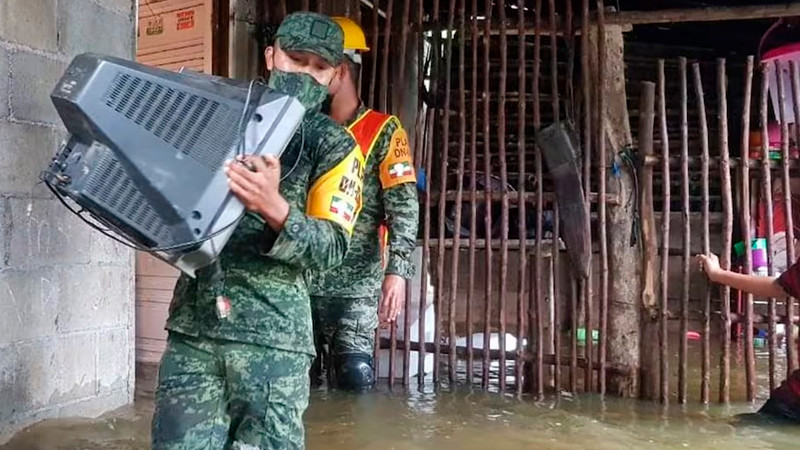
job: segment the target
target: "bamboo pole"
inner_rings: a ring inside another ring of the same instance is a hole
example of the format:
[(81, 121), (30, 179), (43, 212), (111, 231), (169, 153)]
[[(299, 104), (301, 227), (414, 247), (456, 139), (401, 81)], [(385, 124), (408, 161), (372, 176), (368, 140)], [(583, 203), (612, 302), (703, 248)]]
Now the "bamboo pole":
[(566, 103), (566, 115), (568, 119), (573, 119), (575, 114), (574, 83), (575, 44), (576, 31), (573, 27), (574, 23), (573, 12), (573, 0), (565, 0), (566, 11), (565, 18), (565, 32), (566, 36), (568, 53), (567, 60), (566, 85), (567, 96)]
[[(427, 138), (425, 142), (427, 146), (426, 161), (426, 193), (430, 192), (432, 184), (433, 164), (433, 150), (435, 143), (434, 133), (436, 118), (436, 110), (431, 108), (428, 112), (427, 129)], [(432, 204), (428, 195), (425, 199), (425, 208), (426, 219), (424, 223), (424, 237), (423, 258), (426, 266), (430, 266), (429, 261), (430, 256), (429, 252), (430, 230), (431, 217), (430, 213)], [(420, 312), (420, 331), (419, 342), (425, 342), (424, 306), (427, 302), (427, 290), (426, 277), (424, 277), (420, 287), (421, 295)], [(418, 381), (420, 388), (424, 383), (424, 362), (426, 355), (424, 346), (420, 349), (419, 358), (419, 374)], [(437, 33), (433, 34), (432, 60), (438, 60), (439, 37)], [(433, 65), (431, 86), (434, 93), (438, 84), (438, 65)], [(435, 307), (435, 321), (434, 330), (438, 329), (438, 324), (441, 319), (441, 311)], [(421, 28), (424, 18), (424, 12), (421, 4), (418, 13), (418, 21)], [(434, 8), (433, 13), (434, 17), (438, 17), (439, 9), (439, 0), (434, 0)], [(434, 355), (434, 377), (438, 376), (438, 357)], [(424, 46), (421, 39), (420, 44), (420, 61), (424, 60), (423, 56)], [(424, 89), (423, 76), (418, 79), (420, 92)], [(377, 6), (374, 12), (374, 19), (377, 24)], [(373, 45), (377, 48), (377, 37)], [(375, 26), (375, 33), (377, 33), (377, 25)], [(370, 95), (375, 92), (373, 88)], [(441, 294), (437, 291), (436, 296)]]
[[(457, 192), (455, 205), (454, 228), (454, 246), (452, 252), (449, 307), (449, 320), (448, 320), (450, 352), (449, 357), (449, 380), (451, 384), (456, 382), (456, 366), (457, 362), (455, 353), (456, 341), (456, 306), (458, 286), (460, 255), (460, 233), (462, 214), (463, 175), (465, 166), (466, 134), (466, 113), (464, 65), (465, 56), (464, 45), (464, 40), (460, 38), (459, 53), (459, 73), (458, 77), (459, 93), (459, 144), (458, 167), (456, 172), (457, 180)], [(459, 35), (463, 37), (465, 29), (465, 6), (466, 0), (451, 0), (451, 6), (459, 1)]]
[(664, 60), (658, 60), (658, 67), (660, 135), (662, 146), (662, 160), (664, 161), (662, 169), (662, 194), (663, 198), (662, 209), (662, 225), (660, 295), (660, 333), (659, 337), (660, 357), (661, 400), (662, 404), (667, 404), (669, 400), (669, 370), (668, 327), (668, 264), (669, 258), (670, 200), (669, 143), (667, 126)]
[[(439, 251), (437, 255), (437, 274), (438, 286), (436, 298), (437, 302), (437, 317), (445, 317), (443, 301), (444, 287), (444, 268), (446, 252), (444, 248), (446, 204), (443, 197), (440, 197), (438, 206), (439, 222)], [(448, 161), (449, 157), (450, 121), (447, 116), (443, 116), (442, 136), (443, 144), (440, 166), (440, 191), (444, 191), (446, 187)], [(444, 111), (450, 111), (451, 106), (452, 72), (452, 60), (453, 46), (452, 35), (449, 36), (445, 45), (445, 96)], [(453, 30), (455, 15), (455, 1), (450, 1), (448, 11), (447, 31)], [(438, 384), (440, 367), (440, 353), (437, 346), (437, 351), (434, 355), (434, 383)], [(435, 342), (440, 342), (442, 337), (441, 320), (437, 319), (435, 323)]]
[(472, 310), (475, 282), (477, 223), (477, 119), (478, 115), (477, 102), (478, 78), (478, 23), (476, 19), (478, 12), (478, 0), (472, 0), (472, 12), (471, 17), (472, 33), (472, 64), (471, 129), (470, 178), (470, 227), (469, 250), (469, 272), (468, 289), (466, 301), (466, 334), (468, 354), (467, 359), (467, 378), (471, 386), (473, 380), (474, 358), (473, 336), (473, 323)]
[[(794, 236), (792, 210), (791, 185), (789, 165), (790, 156), (788, 123), (786, 117), (786, 96), (783, 83), (784, 77), (779, 63), (776, 59), (775, 66), (778, 80), (779, 116), (781, 131), (781, 143), (782, 165), (783, 196), (785, 212), (785, 224), (786, 228), (785, 235), (787, 262), (787, 268), (794, 264)], [(791, 323), (786, 323), (787, 378), (793, 371), (792, 364), (796, 347), (793, 343), (793, 328)], [(785, 310), (787, 318), (793, 316), (793, 299), (790, 297), (785, 299)]]
[[(723, 248), (721, 256), (721, 265), (724, 270), (731, 270), (731, 259), (733, 224), (733, 205), (730, 172), (728, 139), (727, 98), (726, 60), (721, 58), (717, 61), (718, 106), (721, 162), (720, 163), (721, 187), (723, 199), (724, 222), (723, 229)], [(730, 403), (730, 343), (731, 338), (730, 303), (731, 288), (723, 284), (721, 288), (722, 308), (722, 323), (723, 327), (720, 379), (720, 403)]]
[[(543, 317), (543, 282), (542, 278), (543, 268), (542, 241), (543, 228), (542, 224), (543, 210), (543, 195), (542, 176), (543, 172), (541, 151), (537, 148), (535, 162), (535, 166), (537, 185), (537, 218), (534, 263), (535, 295), (535, 316), (536, 324), (535, 333), (532, 333), (532, 342), (535, 342), (535, 380), (536, 384), (535, 397), (541, 399), (544, 395), (544, 375), (543, 356), (544, 352), (543, 339), (544, 334)], [(539, 94), (539, 90), (541, 51), (541, 18), (542, 0), (536, 0), (535, 7), (534, 61), (532, 94), (533, 94), (534, 109), (533, 113), (534, 127), (537, 132), (541, 127), (541, 114)]]
[[(553, 294), (550, 303), (553, 313), (550, 328), (553, 338), (554, 353), (559, 361), (561, 354), (561, 344), (559, 328), (559, 313), (558, 302), (560, 289), (559, 284), (559, 212), (556, 198), (553, 203), (553, 210), (554, 220), (551, 264), (552, 268), (551, 273), (553, 289)], [(551, 86), (552, 108), (553, 117), (556, 122), (560, 120), (560, 102), (558, 82), (558, 39), (555, 0), (549, 0), (549, 7), (551, 31), (550, 40)], [(561, 393), (561, 365), (555, 365), (553, 375), (553, 380), (556, 392)]]
[(498, 128), (500, 171), (501, 183), (503, 187), (503, 197), (501, 205), (501, 244), (500, 267), (499, 312), (499, 346), (501, 351), (499, 365), (499, 386), (502, 393), (506, 387), (506, 364), (505, 351), (506, 345), (505, 341), (506, 331), (506, 304), (508, 269), (508, 239), (509, 217), (509, 203), (506, 189), (508, 178), (506, 151), (506, 116), (505, 112), (508, 64), (507, 59), (507, 45), (505, 0), (498, 0), (499, 17), (501, 29), (500, 40), (501, 62), (499, 86), (498, 117)]
[(678, 399), (681, 404), (685, 404), (687, 400), (687, 387), (688, 337), (689, 290), (690, 280), (689, 269), (690, 265), (691, 237), (689, 186), (688, 120), (688, 102), (687, 59), (682, 56), (679, 61), (681, 108), (681, 156), (682, 212), (683, 237), (682, 274), (681, 317), (681, 341), (679, 353), (679, 370)]
[(696, 22), (765, 19), (773, 18), (790, 17), (800, 15), (800, 3), (796, 2), (789, 3), (760, 5), (734, 6), (719, 6), (700, 8), (665, 9), (649, 11), (622, 11), (608, 14), (607, 23), (630, 25), (636, 25), (666, 23)]
[[(526, 210), (527, 202), (519, 202), (518, 231), (520, 242), (519, 257), (517, 317), (517, 358), (515, 364), (515, 380), (517, 396), (521, 396), (524, 383), (524, 363), (521, 356), (525, 349), (523, 345), (523, 338), (526, 332), (526, 326), (524, 310), (527, 293), (526, 273), (528, 269), (526, 237), (527, 239)], [(524, 22), (525, 16), (525, 0), (517, 0), (519, 41), (518, 48), (518, 73), (520, 97), (518, 104), (518, 144), (519, 174), (518, 191), (524, 199), (526, 188), (525, 116), (526, 108), (526, 72), (525, 68), (526, 52), (526, 39)]]
[[(592, 101), (591, 78), (589, 70), (582, 70), (583, 116), (583, 147), (584, 151), (583, 174), (584, 192), (586, 196), (587, 210), (591, 210), (589, 195), (591, 191), (592, 143)], [(590, 270), (589, 275), (584, 282), (584, 289), (582, 301), (582, 306), (584, 313), (584, 327), (587, 338), (585, 342), (585, 357), (588, 363), (587, 368), (584, 373), (584, 389), (590, 392), (593, 388), (593, 360), (594, 362), (592, 333), (593, 299), (592, 270)], [(585, 68), (589, 67), (589, 46), (588, 33), (582, 31), (581, 38), (581, 66)], [(589, 30), (589, 0), (582, 0), (582, 30)], [(591, 219), (587, 217), (588, 226), (591, 230)], [(578, 330), (572, 330), (574, 335)]]
[[(752, 402), (755, 398), (756, 392), (756, 381), (753, 324), (753, 295), (747, 292), (746, 296), (745, 357), (746, 373), (747, 399)], [(741, 188), (743, 205), (741, 205), (742, 217), (743, 238), (745, 250), (745, 273), (749, 274), (752, 270), (751, 229), (750, 198), (750, 168), (748, 164), (741, 164), (742, 184)], [(749, 141), (750, 119), (752, 96), (752, 89), (754, 69), (754, 57), (748, 56), (746, 65), (744, 95), (744, 102), (742, 112), (742, 152), (749, 152), (750, 145)]]
[[(567, 79), (567, 118), (571, 119), (575, 118), (576, 107), (574, 93), (574, 74), (575, 52), (575, 31), (573, 27), (573, 0), (566, 0), (566, 29), (568, 52)], [(579, 312), (578, 305), (578, 300), (579, 284), (577, 277), (573, 276), (571, 281), (570, 304), (571, 333), (570, 336), (570, 392), (577, 393), (577, 360), (578, 344), (577, 339), (578, 317)], [(587, 194), (590, 191), (586, 189)]]
[[(762, 192), (766, 206), (767, 256), (768, 272), (770, 276), (774, 276), (773, 245), (774, 230), (773, 225), (773, 208), (771, 172), (769, 168), (768, 105), (769, 98), (768, 89), (768, 66), (766, 63), (761, 66), (762, 85), (760, 114), (762, 137), (762, 145), (761, 154), (763, 167), (762, 174)], [(772, 392), (776, 387), (775, 371), (776, 367), (776, 349), (777, 343), (775, 333), (776, 300), (771, 297), (768, 301), (768, 315), (769, 321), (768, 325), (769, 343), (768, 349), (769, 357), (769, 387)]]
[[(410, 335), (411, 327), (410, 315), (411, 309), (410, 305), (411, 301), (411, 280), (406, 280), (406, 300), (404, 304), (404, 311), (403, 332), (405, 347), (403, 355), (403, 386), (407, 388), (410, 384), (410, 345), (411, 339)], [(409, 22), (410, 18), (410, 0), (403, 0), (403, 13), (402, 17), (401, 46), (400, 53), (401, 57), (400, 66), (400, 77), (399, 86), (405, 88), (405, 66), (408, 36), (408, 29), (412, 26)], [(360, 2), (356, 1), (354, 7), (355, 12), (360, 10)], [(424, 297), (421, 297), (421, 303), (424, 303)], [(420, 322), (424, 319), (420, 316)]]
[[(490, 141), (491, 121), (489, 105), (491, 96), (490, 83), (491, 74), (490, 70), (491, 38), (491, 23), (493, 4), (493, 0), (486, 0), (485, 4), (484, 53), (484, 92), (483, 103), (484, 109), (483, 113), (484, 119), (484, 170), (485, 200), (486, 214), (484, 220), (485, 228), (488, 240), (492, 229), (491, 205), (491, 150)], [(491, 319), (492, 284), (492, 249), (490, 245), (485, 248), (486, 261), (485, 276), (486, 280), (485, 297), (484, 335), (483, 348), (490, 349)], [(488, 352), (484, 352), (483, 356), (482, 377), (482, 388), (487, 388), (489, 384), (489, 371), (490, 361)]]
[[(605, 39), (604, 4), (603, 0), (597, 0), (598, 34), (598, 78), (596, 84), (598, 88), (597, 106), (598, 126), (597, 134), (598, 138), (599, 170), (599, 195), (604, 198), (606, 192), (606, 170), (607, 162), (605, 124), (605, 92), (601, 87), (605, 84), (606, 44)], [(607, 229), (606, 204), (601, 202), (599, 206), (599, 233), (601, 264), (601, 278), (600, 287), (601, 293), (600, 316), (600, 339), (599, 360), (600, 364), (599, 383), (599, 388), (601, 395), (605, 394), (606, 388), (606, 360), (608, 336), (608, 301), (609, 279)], [(587, 341), (591, 339), (590, 333), (587, 337)]]
[[(643, 276), (641, 296), (641, 303), (643, 308), (642, 341), (652, 346), (656, 345), (658, 307), (656, 296), (656, 276), (659, 272), (657, 267), (658, 249), (654, 209), (653, 166), (642, 166), (640, 176), (641, 184), (640, 207), (642, 235), (642, 266)], [(651, 82), (641, 82), (638, 133), (638, 141), (639, 151), (643, 156), (652, 155), (654, 151), (655, 85)], [(659, 397), (660, 355), (652, 349), (642, 351), (641, 369), (642, 373), (641, 388), (642, 397), (646, 399), (655, 399)]]
[[(692, 64), (700, 127), (700, 131), (702, 151), (702, 183), (703, 205), (702, 219), (703, 223), (703, 251), (706, 255), (710, 254), (709, 217), (709, 208), (708, 204), (709, 192), (709, 148), (708, 131), (703, 90), (700, 68), (698, 63)], [(710, 284), (704, 293), (703, 308), (703, 334), (701, 400), (705, 404), (709, 403), (710, 389), (710, 321), (711, 307)]]
[[(423, 234), (422, 258), (420, 266), (420, 285), (418, 315), (418, 343), (425, 343), (425, 309), (427, 305), (427, 289), (429, 265), (430, 217), (430, 196), (425, 195), (423, 200), (424, 206), (424, 211)], [(429, 113), (425, 113), (422, 96), (417, 95), (417, 112), (418, 116), (415, 125), (416, 130), (415, 137), (415, 163), (419, 172), (420, 166), (425, 168), (425, 194), (431, 191), (430, 175), (431, 171), (427, 156), (430, 152), (425, 151), (427, 142), (425, 130), (425, 126), (430, 122), (426, 120)], [(423, 386), (425, 377), (424, 372), (425, 351), (423, 345), (418, 354), (417, 381), (419, 387)], [(424, 61), (424, 37), (421, 33), (417, 33), (416, 38), (418, 61)], [(417, 66), (417, 91), (421, 93), (424, 86), (424, 64), (420, 63)], [(424, 11), (422, 2), (418, 2), (416, 22), (417, 29), (422, 29)]]
[[(377, 55), (373, 55), (372, 59), (372, 63), (368, 99), (368, 105), (373, 108), (376, 108), (375, 97), (376, 86), (378, 71), (378, 59)], [(372, 13), (373, 26), (372, 33), (372, 42), (370, 48), (377, 49), (379, 42), (379, 4), (380, 0), (373, 0)], [(434, 9), (438, 11), (438, 4), (439, 0), (434, 0), (435, 5)], [(434, 55), (438, 53), (438, 46), (434, 45)], [(436, 34), (434, 34), (434, 42), (437, 42), (438, 38)], [(432, 78), (432, 84), (435, 85), (435, 78)], [(437, 67), (433, 65), (434, 75)], [(318, 0), (320, 5), (323, 0)]]
[[(392, 52), (390, 51), (391, 47), (392, 16), (394, 8), (394, 0), (387, 0), (386, 13), (383, 35), (383, 49), (381, 71), (380, 97), (378, 103), (381, 111), (387, 111), (387, 100), (389, 80), (388, 76), (389, 62), (389, 57)], [(401, 60), (405, 60), (405, 55), (401, 53)]]

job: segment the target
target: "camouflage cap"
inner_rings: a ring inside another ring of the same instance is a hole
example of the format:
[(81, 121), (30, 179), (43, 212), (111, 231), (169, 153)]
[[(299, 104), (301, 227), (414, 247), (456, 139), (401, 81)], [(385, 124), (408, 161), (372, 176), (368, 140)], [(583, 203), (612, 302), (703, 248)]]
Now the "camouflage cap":
[(282, 50), (291, 51), (300, 51), (313, 53), (320, 56), (332, 65), (337, 66), (343, 59), (343, 33), (339, 25), (327, 16), (311, 12), (297, 12), (286, 16), (276, 32), (276, 38)]

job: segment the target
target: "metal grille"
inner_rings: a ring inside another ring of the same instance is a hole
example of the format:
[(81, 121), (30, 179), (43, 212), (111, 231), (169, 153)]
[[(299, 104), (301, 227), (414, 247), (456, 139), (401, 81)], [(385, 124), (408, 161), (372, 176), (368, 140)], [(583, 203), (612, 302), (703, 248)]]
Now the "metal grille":
[(121, 165), (110, 152), (104, 152), (100, 158), (95, 169), (89, 177), (86, 188), (88, 193), (98, 204), (137, 225), (150, 237), (162, 242), (170, 239), (171, 235), (169, 228), (138, 190)]
[(129, 120), (133, 121), (177, 150), (190, 157), (212, 171), (219, 170), (233, 145), (236, 137), (237, 112), (223, 104), (181, 91), (154, 83), (129, 74), (120, 73), (114, 79), (104, 97), (106, 105)]

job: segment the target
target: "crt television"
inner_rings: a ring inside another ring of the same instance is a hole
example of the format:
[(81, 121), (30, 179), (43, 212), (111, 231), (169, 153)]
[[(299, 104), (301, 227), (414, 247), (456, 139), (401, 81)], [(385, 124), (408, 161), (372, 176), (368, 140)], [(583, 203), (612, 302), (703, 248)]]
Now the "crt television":
[(42, 179), (61, 200), (69, 199), (103, 225), (137, 249), (148, 251), (190, 275), (216, 258), (245, 212), (243, 206), (230, 192), (223, 169), (225, 161), (241, 154), (280, 156), (301, 123), (306, 110), (295, 98), (269, 89), (263, 83), (238, 81), (195, 73), (177, 73), (113, 57), (82, 53), (73, 60), (51, 94), (52, 101), (70, 136), (42, 175)]

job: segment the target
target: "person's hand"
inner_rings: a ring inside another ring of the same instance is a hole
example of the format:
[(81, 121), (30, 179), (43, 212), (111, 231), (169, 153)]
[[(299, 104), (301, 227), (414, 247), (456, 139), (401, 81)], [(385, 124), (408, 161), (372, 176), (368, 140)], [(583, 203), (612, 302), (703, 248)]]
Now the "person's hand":
[(288, 205), (279, 192), (281, 171), (279, 159), (271, 155), (262, 157), (254, 156), (238, 156), (235, 161), (228, 161), (225, 165), (225, 170), (232, 193), (240, 200), (247, 210), (257, 213), (262, 216), (272, 229), (280, 229), (288, 216)]
[(379, 321), (382, 323), (394, 322), (404, 305), (406, 293), (406, 280), (398, 275), (389, 274), (385, 276), (382, 286), (382, 293), (379, 311)]
[(715, 281), (717, 276), (721, 270), (719, 260), (717, 256), (713, 254), (707, 255), (697, 255), (695, 258), (699, 265), (701, 270), (705, 272), (706, 275), (711, 281)]

